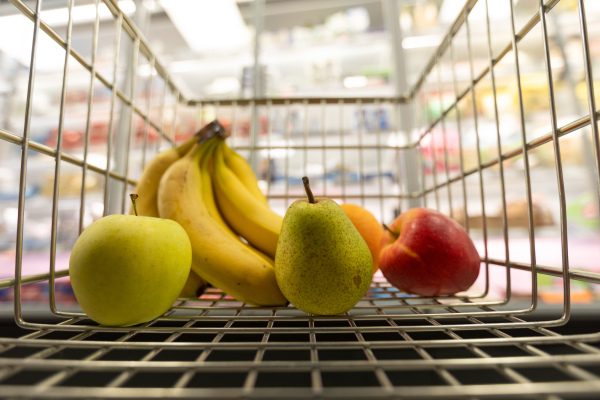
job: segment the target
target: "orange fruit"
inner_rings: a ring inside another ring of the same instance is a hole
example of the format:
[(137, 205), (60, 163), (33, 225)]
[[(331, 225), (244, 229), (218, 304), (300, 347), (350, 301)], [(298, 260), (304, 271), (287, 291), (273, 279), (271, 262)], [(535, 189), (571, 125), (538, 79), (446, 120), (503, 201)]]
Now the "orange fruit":
[(383, 235), (383, 229), (381, 224), (377, 220), (373, 214), (366, 209), (360, 206), (353, 204), (345, 203), (340, 205), (367, 244), (371, 252), (373, 259), (374, 273), (379, 269), (378, 258), (381, 239)]

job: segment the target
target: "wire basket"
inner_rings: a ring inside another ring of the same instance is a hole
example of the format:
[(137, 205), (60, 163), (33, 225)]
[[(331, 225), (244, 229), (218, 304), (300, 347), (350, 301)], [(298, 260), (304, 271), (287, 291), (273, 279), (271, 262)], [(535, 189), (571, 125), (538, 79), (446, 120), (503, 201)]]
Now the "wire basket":
[[(31, 56), (28, 73), (23, 129), (0, 129), (0, 140), (21, 151), (13, 277), (0, 280), (0, 289), (12, 295), (18, 334), (0, 332), (0, 397), (7, 398), (314, 398), (597, 398), (600, 393), (600, 328), (595, 304), (577, 301), (593, 297), (600, 275), (571, 262), (569, 171), (562, 159), (566, 139), (580, 135), (587, 137), (587, 150), (592, 156), (592, 204), (597, 208), (600, 149), (592, 64), (597, 48), (591, 47), (584, 1), (562, 2), (576, 11), (570, 25), (582, 48), (581, 94), (585, 100), (578, 117), (565, 120), (558, 104), (557, 68), (550, 49), (556, 39), (550, 19), (563, 16), (559, 0), (536, 3), (529, 19), (517, 22), (512, 1), (505, 2), (509, 13), (502, 26), (503, 40), (494, 40), (487, 1), (468, 0), (414, 86), (404, 96), (387, 98), (259, 98), (228, 100), (187, 99), (157, 60), (138, 29), (113, 0), (96, 1), (90, 57), (73, 47), (73, 0), (68, 1), (69, 22), (64, 32), (53, 29), (43, 18), (41, 2), (9, 1), (14, 13), (32, 22)], [(60, 300), (69, 278), (60, 253), (90, 222), (94, 200), (102, 206), (99, 216), (126, 211), (128, 196), (147, 161), (160, 150), (178, 143), (214, 117), (228, 123), (230, 146), (247, 157), (260, 174), (272, 208), (283, 214), (293, 200), (304, 197), (299, 177), (309, 175), (314, 194), (367, 206), (383, 222), (416, 205), (439, 209), (462, 223), (478, 246), (482, 262), (481, 278), (471, 291), (450, 297), (419, 297), (399, 292), (378, 273), (365, 297), (347, 314), (332, 316), (307, 315), (291, 306), (271, 308), (247, 306), (210, 287), (197, 299), (180, 299), (160, 318), (137, 327), (121, 328), (97, 326), (74, 305)], [(45, 60), (39, 58), (43, 37), (60, 46), (64, 55), (58, 124), (53, 142), (41, 142), (31, 135), (34, 120), (36, 71)], [(31, 273), (24, 260), (30, 226), (28, 182), (37, 177), (29, 161), (39, 155), (54, 161), (45, 217), (52, 220), (46, 271)], [(532, 135), (523, 87), (529, 78), (519, 47), (526, 42), (541, 49), (541, 86), (546, 93), (548, 130)], [(69, 81), (77, 68), (89, 77), (84, 135), (75, 149), (69, 147)], [(110, 63), (98, 63), (100, 11), (107, 11), (114, 25), (114, 53)], [(535, 199), (535, 185), (556, 183), (555, 219), (547, 219)], [(513, 90), (518, 131), (515, 142), (507, 140), (502, 99), (505, 88)], [(48, 303), (42, 318), (23, 304), (28, 288), (46, 283)], [(539, 148), (550, 149), (553, 176), (538, 174)], [(103, 141), (94, 142), (94, 115), (104, 112), (109, 116)], [(481, 33), (470, 24), (473, 9), (485, 10)], [(76, 191), (68, 195), (62, 178), (77, 170)], [(107, 157), (102, 164), (92, 160), (89, 149), (100, 145)], [(554, 293), (542, 292), (537, 285), (545, 279), (557, 279)], [(482, 65), (471, 42), (484, 39), (486, 51)], [(507, 188), (519, 187), (523, 202), (512, 204)], [(77, 218), (68, 221), (61, 211), (74, 201)], [(525, 258), (514, 253), (516, 235), (526, 247)], [(550, 240), (554, 258), (546, 264), (544, 242)], [(482, 91), (488, 91), (487, 115), (481, 112)], [(105, 94), (104, 106), (98, 106), (97, 93)]]

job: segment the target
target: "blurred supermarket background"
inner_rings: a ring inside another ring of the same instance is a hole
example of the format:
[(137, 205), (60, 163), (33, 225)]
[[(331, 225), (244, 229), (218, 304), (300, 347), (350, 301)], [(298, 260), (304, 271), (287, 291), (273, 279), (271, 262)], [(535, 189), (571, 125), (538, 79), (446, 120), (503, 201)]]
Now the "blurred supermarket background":
[[(456, 98), (489, 64), (488, 42), (495, 56), (511, 42), (509, 1), (513, 2), (516, 32), (524, 28), (539, 9), (537, 0), (489, 0), (490, 34), (488, 39), (485, 2), (479, 1), (469, 18), (469, 32), (461, 28), (452, 48), (417, 98), (415, 108), (400, 111), (400, 115), (415, 115), (413, 122), (398, 121), (398, 108), (387, 102), (349, 106), (295, 103), (253, 107), (222, 102), (191, 107), (175, 105), (175, 96), (157, 75), (154, 61), (141, 56), (133, 67), (130, 57), (134, 43), (115, 29), (115, 21), (104, 4), (100, 3), (97, 43), (93, 43), (96, 14), (94, 0), (75, 0), (73, 10), (72, 47), (94, 70), (125, 93), (132, 88), (125, 78), (130, 67), (136, 73), (134, 104), (158, 119), (167, 134), (179, 141), (190, 136), (203, 124), (216, 118), (233, 132), (233, 146), (262, 148), (253, 153), (240, 149), (255, 168), (274, 208), (283, 215), (291, 197), (301, 193), (301, 175), (311, 176), (316, 190), (340, 201), (354, 201), (367, 207), (383, 222), (390, 222), (398, 212), (416, 204), (410, 202), (348, 196), (357, 193), (410, 194), (415, 184), (430, 188), (438, 181), (467, 171), (496, 158), (499, 135), (503, 154), (522, 147), (522, 134), (513, 50), (494, 67), (496, 102), (490, 74), (485, 75), (470, 94), (422, 142), (423, 173), (404, 170), (400, 159), (412, 156), (405, 151), (376, 151), (374, 147), (414, 142), (423, 126), (439, 117), (441, 105)], [(202, 99), (361, 97), (387, 98), (405, 93), (413, 85), (465, 2), (458, 0), (162, 0), (120, 0), (119, 7), (139, 26), (154, 53), (186, 97)], [(68, 267), (69, 251), (82, 228), (104, 213), (105, 175), (95, 171), (110, 165), (113, 171), (138, 177), (144, 161), (169, 144), (139, 117), (123, 118), (124, 105), (119, 97), (112, 104), (112, 92), (76, 60), (70, 57), (63, 124), (63, 153), (90, 164), (85, 181), (85, 204), (81, 205), (82, 168), (66, 161), (61, 162), (55, 252), (51, 247), (51, 223), (55, 159), (49, 155), (57, 145), (65, 52), (52, 38), (40, 31), (29, 138), (39, 145), (28, 153), (22, 274), (47, 272), (52, 261), (58, 271)], [(531, 260), (522, 156), (503, 161), (504, 188), (496, 165), (466, 177), (464, 191), (461, 181), (428, 194), (425, 205), (440, 209), (468, 226), (480, 250), (492, 258), (526, 263)], [(23, 134), (34, 23), (6, 0), (0, 0), (0, 279), (14, 276), (21, 149), (17, 142)], [(561, 267), (559, 198), (553, 143), (544, 139), (551, 131), (551, 114), (540, 24), (518, 44), (526, 142), (535, 144), (529, 152), (535, 227), (535, 254), (539, 265)], [(584, 126), (560, 139), (566, 193), (569, 266), (600, 273), (600, 227), (597, 171), (590, 126)], [(570, 124), (589, 114), (577, 0), (562, 0), (547, 14), (558, 127)], [(586, 0), (586, 8), (597, 105), (600, 91), (600, 1)], [(40, 18), (62, 38), (67, 38), (68, 0), (44, 0)], [(544, 301), (562, 301), (561, 279), (545, 276), (540, 281)], [(47, 304), (48, 288), (42, 284), (23, 287), (24, 302)], [(513, 294), (527, 296), (531, 288), (530, 274), (513, 270)], [(132, 125), (129, 159), (124, 158), (124, 144), (117, 142), (109, 148), (107, 140)], [(583, 285), (572, 288), (574, 301), (592, 303), (600, 294)], [(490, 267), (492, 292), (502, 296), (506, 286), (502, 269)], [(75, 302), (66, 279), (57, 280), (57, 301), (67, 304)], [(0, 307), (11, 311), (12, 290), (0, 290)], [(122, 212), (125, 206), (122, 198), (109, 198), (108, 213)], [(507, 204), (508, 240), (502, 234), (502, 191)], [(317, 150), (328, 146), (347, 146), (346, 150)], [(35, 1), (22, 1), (23, 5), (35, 10)], [(313, 149), (301, 152), (297, 145)], [(495, 106), (500, 117), (496, 125)]]

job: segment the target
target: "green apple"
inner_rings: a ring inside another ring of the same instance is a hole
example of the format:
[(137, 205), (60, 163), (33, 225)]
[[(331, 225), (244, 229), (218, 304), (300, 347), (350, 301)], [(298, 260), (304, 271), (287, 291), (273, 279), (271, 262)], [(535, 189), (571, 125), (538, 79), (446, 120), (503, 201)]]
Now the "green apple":
[(168, 311), (182, 290), (190, 272), (192, 258), (191, 243), (184, 229), (175, 221), (157, 218), (132, 215), (110, 215), (97, 220), (85, 229), (75, 243), (70, 256), (69, 265), (70, 279), (75, 296), (82, 310), (93, 320), (101, 325), (110, 326), (130, 326), (153, 320)]

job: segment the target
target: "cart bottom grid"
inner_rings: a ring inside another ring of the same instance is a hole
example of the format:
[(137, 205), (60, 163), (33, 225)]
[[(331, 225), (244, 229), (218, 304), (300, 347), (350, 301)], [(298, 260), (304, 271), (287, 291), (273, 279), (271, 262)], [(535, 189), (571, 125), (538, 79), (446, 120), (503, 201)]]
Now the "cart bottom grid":
[(201, 396), (213, 398), (312, 398), (316, 396), (326, 398), (532, 398), (537, 399), (596, 398), (600, 392), (600, 349), (592, 313), (575, 313), (567, 324), (562, 324), (562, 307), (532, 311), (526, 306), (518, 310), (510, 303), (485, 304), (472, 298), (417, 298), (400, 293), (383, 280), (376, 280), (363, 300), (347, 314), (329, 317), (308, 315), (292, 307), (265, 308), (245, 306), (214, 288), (208, 289), (198, 300), (182, 299), (166, 314), (152, 322), (131, 328), (113, 328), (98, 326), (82, 317), (62, 318), (57, 321), (25, 322), (30, 331), (13, 327), (13, 337), (0, 337), (0, 398), (191, 398)]

